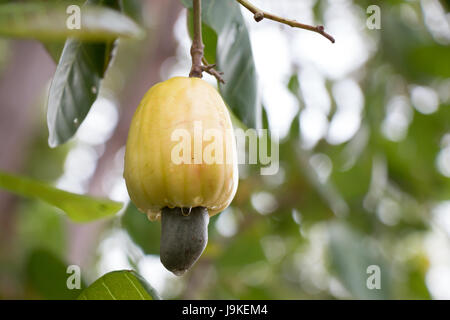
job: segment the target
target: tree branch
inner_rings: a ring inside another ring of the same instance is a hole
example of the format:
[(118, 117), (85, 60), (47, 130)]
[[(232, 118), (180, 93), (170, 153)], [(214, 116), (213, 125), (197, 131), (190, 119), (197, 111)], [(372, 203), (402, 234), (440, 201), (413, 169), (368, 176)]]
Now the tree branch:
[(335, 39), (330, 35), (324, 31), (324, 27), (320, 25), (318, 26), (313, 26), (297, 22), (297, 21), (288, 19), (281, 17), (275, 15), (264, 11), (258, 8), (246, 0), (237, 0), (240, 4), (246, 8), (254, 14), (254, 18), (256, 22), (259, 22), (265, 18), (293, 27), (311, 31), (318, 33), (325, 37), (333, 43), (335, 42)]
[(194, 77), (202, 78), (202, 74), (203, 70), (202, 65), (202, 60), (204, 53), (204, 45), (202, 40), (202, 36), (201, 7), (201, 0), (193, 0), (193, 18), (194, 32), (192, 44), (191, 48), (192, 64), (191, 70), (189, 76)]
[(191, 49), (192, 65), (191, 70), (189, 76), (194, 77), (202, 78), (202, 73), (205, 72), (212, 75), (221, 83), (226, 83), (222, 77), (223, 73), (218, 71), (214, 69), (215, 65), (213, 64), (209, 64), (204, 57), (204, 45), (202, 39), (202, 32), (201, 9), (201, 0), (193, 0), (193, 18), (194, 32), (192, 44)]

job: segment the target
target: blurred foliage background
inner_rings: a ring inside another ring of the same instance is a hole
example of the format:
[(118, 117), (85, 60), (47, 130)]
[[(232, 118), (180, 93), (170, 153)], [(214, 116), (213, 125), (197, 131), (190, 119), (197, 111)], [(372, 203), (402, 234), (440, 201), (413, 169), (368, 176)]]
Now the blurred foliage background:
[[(208, 247), (191, 271), (181, 277), (175, 277), (163, 268), (159, 260), (160, 223), (150, 223), (128, 200), (122, 177), (124, 146), (131, 117), (143, 94), (155, 83), (176, 75), (187, 75), (190, 69), (188, 19), (189, 1), (123, 0), (124, 13), (145, 29), (145, 37), (138, 39), (120, 39), (113, 62), (106, 74), (97, 99), (72, 140), (55, 148), (49, 148), (46, 120), (47, 95), (56, 64), (42, 43), (28, 39), (0, 38), (0, 170), (24, 175), (75, 193), (106, 197), (125, 203), (125, 208), (114, 217), (83, 224), (71, 222), (60, 210), (41, 201), (0, 193), (0, 299), (73, 299), (80, 291), (66, 289), (66, 266), (73, 264), (81, 266), (84, 287), (106, 272), (122, 269), (133, 269), (142, 276), (166, 299), (450, 299), (450, 28), (449, 1), (427, 0), (364, 0), (252, 1), (258, 7), (305, 23), (322, 24), (337, 39), (334, 45), (315, 33), (291, 28), (266, 20), (256, 24), (249, 12), (231, 5), (236, 2), (205, 0), (204, 34), (207, 59), (224, 72), (227, 84), (220, 89), (233, 114), (247, 126), (261, 126), (279, 134), (279, 170), (276, 175), (262, 176), (259, 165), (240, 165), (239, 190), (231, 206), (210, 221)], [(366, 285), (370, 265), (379, 265), (381, 272), (381, 290), (369, 290)], [(381, 8), (381, 29), (370, 30), (366, 24), (371, 4)], [(4, 19), (0, 24), (0, 31), (7, 25)], [(205, 75), (206, 80), (216, 84), (213, 78)]]

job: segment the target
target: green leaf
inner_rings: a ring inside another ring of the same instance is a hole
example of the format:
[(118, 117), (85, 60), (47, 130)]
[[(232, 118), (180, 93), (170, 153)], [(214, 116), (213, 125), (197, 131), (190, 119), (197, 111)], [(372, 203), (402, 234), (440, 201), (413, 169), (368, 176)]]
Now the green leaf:
[(67, 273), (67, 265), (56, 256), (48, 251), (40, 249), (33, 250), (28, 258), (26, 266), (28, 284), (30, 285), (34, 292), (42, 298), (52, 300), (69, 300), (76, 299), (84, 286), (83, 282), (80, 280), (81, 284), (80, 289), (69, 289), (67, 286), (67, 280), (71, 275), (71, 273)]
[(78, 299), (81, 300), (159, 300), (161, 299), (155, 290), (139, 275), (135, 272), (130, 270), (121, 270), (119, 271), (114, 271), (106, 274), (98, 279), (81, 293)]
[[(367, 242), (369, 238), (365, 237), (343, 224), (336, 223), (329, 226), (329, 240), (331, 264), (338, 277), (353, 296), (358, 299), (390, 299), (389, 286), (389, 276), (388, 267), (384, 259), (372, 244)], [(377, 265), (380, 269), (380, 273), (381, 289), (369, 289), (366, 282), (372, 273), (368, 274), (366, 269), (372, 265)]]
[(66, 42), (50, 88), (47, 110), (47, 121), (49, 129), (49, 146), (54, 147), (67, 141), (73, 136), (86, 116), (97, 97), (108, 54), (109, 45), (102, 43), (83, 43), (74, 39), (70, 39)]
[(143, 250), (145, 254), (155, 254), (159, 255), (160, 243), (161, 227), (159, 222), (152, 222), (148, 220), (147, 216), (139, 211), (134, 204), (130, 200), (130, 202), (121, 219), (122, 225), (126, 230), (135, 244), (136, 244)]
[(110, 8), (91, 5), (81, 7), (80, 16), (80, 29), (69, 29), (66, 24), (73, 13), (67, 13), (66, 11), (69, 5), (74, 3), (67, 3), (64, 6), (59, 3), (37, 2), (27, 3), (13, 3), (0, 5), (0, 36), (19, 38), (30, 38), (45, 41), (63, 41), (67, 38), (72, 37), (82, 40), (92, 41), (107, 40), (112, 40), (118, 37), (141, 37), (143, 32), (141, 29), (133, 20), (117, 11)]
[[(215, 62), (219, 70), (224, 72), (224, 78), (227, 84), (219, 84), (220, 91), (225, 101), (236, 115), (247, 127), (254, 128), (260, 126), (261, 106), (258, 100), (258, 95), (256, 71), (253, 59), (253, 55), (248, 31), (241, 13), (239, 4), (233, 0), (204, 0), (202, 3), (202, 15), (203, 23), (215, 31), (216, 36), (211, 35), (210, 30), (206, 30), (204, 39), (205, 47), (205, 56), (209, 58), (212, 54), (216, 56)], [(188, 0), (182, 0), (183, 5), (192, 10), (192, 1)]]
[[(76, 39), (71, 38), (66, 41), (54, 76), (50, 88), (47, 109), (47, 122), (49, 130), (49, 146), (55, 147), (69, 140), (75, 133), (86, 116), (97, 97), (99, 92), (101, 81), (111, 61), (113, 55), (115, 44), (114, 40), (103, 42), (82, 42)], [(114, 7), (117, 7), (117, 1), (108, 1), (107, 3)], [(105, 1), (100, 0), (88, 1), (93, 4), (103, 3)]]
[[(137, 21), (141, 21), (142, 19), (138, 20), (133, 16), (140, 14), (139, 8), (143, 5), (141, 3), (137, 3), (135, 0), (131, 1), (127, 1), (123, 4), (123, 8), (121, 8), (121, 0), (91, 0), (89, 3), (100, 5), (108, 6), (112, 9), (119, 10), (123, 12), (126, 15)], [(54, 41), (50, 42), (48, 41), (43, 42), (46, 49), (54, 61), (58, 64), (62, 52), (64, 47), (65, 41), (60, 41), (56, 42)], [(108, 66), (109, 62), (104, 65)]]
[(74, 222), (89, 222), (98, 219), (114, 215), (122, 208), (123, 204), (106, 199), (101, 199), (83, 195), (72, 193), (58, 189), (44, 183), (27, 178), (0, 172), (0, 187), (16, 194), (27, 197), (40, 199), (63, 210)]

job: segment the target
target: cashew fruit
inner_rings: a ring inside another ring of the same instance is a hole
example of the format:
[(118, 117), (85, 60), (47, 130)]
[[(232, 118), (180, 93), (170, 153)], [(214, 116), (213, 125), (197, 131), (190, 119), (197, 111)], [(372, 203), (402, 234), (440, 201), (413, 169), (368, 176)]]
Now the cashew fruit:
[[(133, 203), (153, 221), (160, 220), (162, 214), (161, 259), (168, 269), (177, 274), (190, 267), (201, 254), (206, 244), (209, 217), (222, 211), (227, 208), (235, 195), (238, 183), (237, 154), (232, 124), (227, 107), (217, 90), (206, 82), (198, 78), (176, 77), (155, 85), (145, 94), (132, 119), (126, 146), (125, 157), (124, 176), (128, 192)], [(190, 258), (181, 258), (184, 249), (190, 251)], [(190, 215), (176, 214), (189, 210)], [(199, 238), (205, 243), (199, 246)], [(207, 212), (208, 220), (203, 216)], [(198, 243), (189, 243), (192, 239)]]

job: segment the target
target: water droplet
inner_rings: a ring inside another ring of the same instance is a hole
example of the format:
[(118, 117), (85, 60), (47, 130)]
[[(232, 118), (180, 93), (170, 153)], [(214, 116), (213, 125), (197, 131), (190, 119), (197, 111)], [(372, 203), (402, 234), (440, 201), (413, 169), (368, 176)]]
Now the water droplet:
[(180, 276), (183, 275), (186, 271), (187, 270), (174, 270), (172, 271), (176, 276)]
[(96, 86), (92, 86), (91, 90), (92, 92), (92, 93), (96, 94), (97, 92), (97, 90)]
[(187, 208), (183, 208), (182, 206), (181, 211), (182, 215), (185, 216), (189, 216), (191, 212), (192, 208), (191, 207)]
[(75, 118), (73, 121), (73, 122), (76, 126), (79, 122), (78, 118)]
[(153, 222), (154, 221), (156, 221), (160, 219), (160, 212), (157, 212), (150, 210), (149, 209), (146, 213), (149, 220)]

